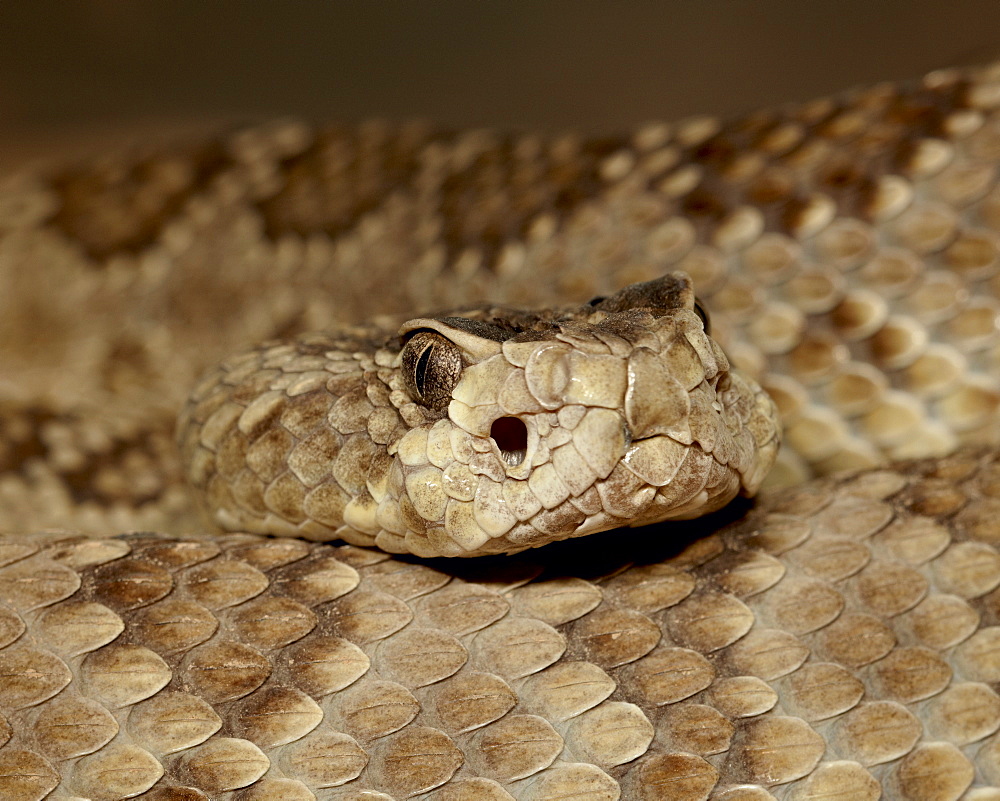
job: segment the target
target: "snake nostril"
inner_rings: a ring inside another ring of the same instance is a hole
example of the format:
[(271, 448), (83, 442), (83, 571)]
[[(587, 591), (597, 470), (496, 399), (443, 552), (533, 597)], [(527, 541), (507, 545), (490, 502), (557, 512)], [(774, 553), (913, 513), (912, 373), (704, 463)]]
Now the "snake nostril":
[(505, 463), (511, 466), (517, 466), (524, 460), (527, 448), (527, 428), (521, 420), (515, 417), (501, 417), (494, 421), (491, 427), (490, 434), (497, 446)]

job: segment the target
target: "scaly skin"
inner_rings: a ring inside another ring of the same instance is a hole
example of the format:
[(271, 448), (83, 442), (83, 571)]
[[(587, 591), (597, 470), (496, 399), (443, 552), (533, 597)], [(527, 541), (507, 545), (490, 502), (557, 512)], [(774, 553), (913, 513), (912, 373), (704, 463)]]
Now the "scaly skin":
[(598, 534), (510, 557), (423, 562), (356, 547), (235, 534), (210, 539), (25, 537), (3, 545), (0, 593), (2, 735), (0, 793), (4, 799), (41, 798), (60, 783), (61, 797), (125, 798), (154, 787), (152, 799), (373, 799), (427, 797), (437, 799), (753, 799), (782, 798), (957, 799), (974, 783), (990, 798), (1000, 783), (1000, 627), (995, 625), (1000, 578), (1000, 465), (995, 454), (965, 455), (809, 484), (763, 502), (741, 521), (712, 533), (719, 519), (650, 526), (628, 534)]
[[(743, 798), (982, 799), (1000, 796), (995, 593), (1000, 583), (997, 471), (993, 452), (962, 455), (811, 484), (773, 496), (731, 529), (714, 530), (717, 516), (680, 530), (655, 526), (558, 544), (510, 561), (426, 564), (356, 548), (232, 535), (208, 540), (184, 490), (172, 444), (172, 416), (200, 372), (240, 345), (342, 322), (489, 301), (535, 306), (583, 301), (678, 268), (692, 275), (729, 357), (772, 393), (783, 416), (786, 442), (775, 481), (995, 441), (998, 435), (1000, 68), (936, 73), (915, 87), (883, 87), (725, 126), (698, 120), (602, 142), (368, 128), (317, 134), (297, 124), (257, 129), (201, 145), (6, 179), (0, 192), (0, 334), (5, 347), (0, 389), (0, 527), (13, 533), (0, 544), (0, 715), (0, 796), (7, 798), (291, 798)], [(49, 525), (100, 534), (97, 540), (27, 535)], [(160, 537), (106, 538), (132, 528), (163, 531)]]
[(225, 529), (346, 542), (425, 557), (506, 554), (614, 528), (699, 517), (722, 508), (739, 493), (753, 495), (775, 462), (781, 425), (773, 402), (753, 380), (734, 370), (697, 315), (690, 278), (677, 272), (584, 305), (535, 314), (512, 309), (486, 308), (419, 318), (359, 338), (356, 331), (311, 334), (290, 342), (269, 343), (228, 359), (201, 381), (179, 417), (178, 438), (187, 477), (215, 521)]

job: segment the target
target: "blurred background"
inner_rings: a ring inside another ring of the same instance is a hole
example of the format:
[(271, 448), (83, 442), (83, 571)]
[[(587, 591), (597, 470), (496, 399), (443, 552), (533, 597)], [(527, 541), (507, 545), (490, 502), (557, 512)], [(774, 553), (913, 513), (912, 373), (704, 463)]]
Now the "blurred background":
[(52, 153), (80, 155), (118, 141), (176, 134), (213, 126), (290, 115), (321, 121), (355, 122), (369, 118), (426, 118), (446, 125), (615, 132), (648, 120), (706, 113), (730, 117), (759, 107), (809, 99), (864, 83), (914, 77), (937, 67), (982, 62), (1000, 56), (1000, 2), (993, 0), (631, 0), (623, 2), (584, 0), (342, 0), (12, 0), (0, 4), (0, 170)]

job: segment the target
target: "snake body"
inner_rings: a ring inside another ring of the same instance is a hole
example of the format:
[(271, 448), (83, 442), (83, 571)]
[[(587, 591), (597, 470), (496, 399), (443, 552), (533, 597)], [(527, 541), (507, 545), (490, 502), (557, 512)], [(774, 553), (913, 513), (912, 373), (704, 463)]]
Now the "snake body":
[[(280, 123), (194, 146), (9, 177), (0, 190), (0, 325), (6, 365), (0, 381), (0, 525), (11, 533), (0, 542), (0, 798), (297, 799), (990, 799), (1000, 797), (1000, 679), (996, 595), (1000, 582), (1000, 469), (993, 449), (999, 433), (1000, 67), (935, 72), (914, 86), (884, 86), (726, 125), (702, 118), (604, 141), (368, 127), (352, 133)], [(785, 432), (771, 491), (698, 520), (592, 534), (509, 557), (427, 560), (425, 555), (520, 550), (554, 537), (665, 518), (668, 458), (628, 456), (639, 443), (719, 444), (711, 465), (677, 501), (680, 517), (719, 506), (706, 488), (754, 490), (762, 478), (750, 457), (776, 445), (759, 384), (774, 398)], [(511, 521), (482, 499), (523, 467), (550, 465), (568, 492), (557, 500), (546, 482), (531, 490), (541, 507)], [(482, 443), (449, 463), (427, 433), (414, 448), (409, 431), (456, 423)], [(246, 342), (299, 336), (228, 359), (198, 384), (182, 415), (179, 458), (173, 449), (173, 414), (203, 371)], [(186, 470), (222, 524), (244, 532), (210, 536), (180, 478)], [(459, 474), (442, 499), (426, 471), (396, 508), (410, 475), (431, 469)], [(525, 422), (525, 443), (493, 430), (498, 411)], [(713, 345), (694, 312), (689, 279), (711, 313)], [(666, 406), (634, 402), (671, 381)], [(495, 306), (414, 317), (420, 310), (465, 309), (485, 297)], [(683, 377), (660, 375), (678, 363), (698, 370)], [(558, 428), (571, 432), (544, 450), (539, 443)], [(308, 543), (332, 533), (356, 544)], [(695, 411), (685, 435), (677, 407)]]

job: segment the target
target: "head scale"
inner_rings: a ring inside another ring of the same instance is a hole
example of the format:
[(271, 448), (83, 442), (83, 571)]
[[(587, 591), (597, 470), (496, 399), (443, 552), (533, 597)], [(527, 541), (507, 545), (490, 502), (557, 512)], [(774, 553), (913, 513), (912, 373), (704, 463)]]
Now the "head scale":
[(496, 308), (414, 319), (369, 345), (334, 334), (302, 337), (275, 374), (276, 345), (231, 361), (200, 386), (182, 415), (180, 439), (189, 477), (222, 527), (346, 541), (425, 556), (512, 552), (615, 527), (700, 516), (757, 489), (775, 459), (779, 429), (774, 404), (753, 381), (732, 368), (718, 345), (707, 335), (688, 275), (674, 273), (577, 307), (534, 312)]

